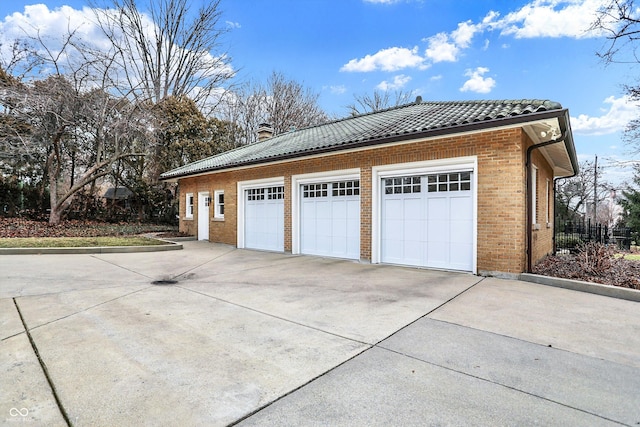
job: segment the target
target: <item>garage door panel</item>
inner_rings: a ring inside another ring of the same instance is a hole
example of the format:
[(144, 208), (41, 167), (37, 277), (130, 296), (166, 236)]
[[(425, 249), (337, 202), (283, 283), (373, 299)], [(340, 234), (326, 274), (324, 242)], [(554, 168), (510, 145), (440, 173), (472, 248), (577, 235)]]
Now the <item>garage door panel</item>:
[(421, 230), (423, 225), (423, 221), (417, 220), (408, 220), (401, 223), (403, 231), (401, 235), (404, 241), (422, 241), (422, 235)]
[(317, 218), (322, 219), (330, 219), (331, 217), (331, 207), (329, 202), (325, 200), (316, 200), (315, 202), (316, 216)]
[(279, 251), (284, 251), (284, 186), (271, 186), (273, 187), (255, 188), (245, 190), (244, 200), (245, 206), (244, 228), (245, 248)]
[(419, 176), (386, 178), (382, 180), (381, 213), (381, 261), (409, 265), (469, 271), (473, 269), (473, 202), (470, 172), (454, 172), (450, 173), (432, 174)]
[(437, 198), (429, 198), (427, 201), (427, 216), (429, 222), (434, 221), (449, 221), (449, 211), (448, 207), (449, 203), (449, 200), (443, 197)]
[(473, 217), (472, 202), (471, 197), (452, 197), (450, 201), (450, 217), (452, 221), (465, 220), (471, 221)]
[(425, 262), (425, 266), (430, 267), (437, 267), (441, 268), (449, 259), (448, 253), (449, 251), (449, 245), (446, 243), (434, 241), (427, 242), (427, 250), (428, 256)]
[(337, 236), (335, 235), (331, 237), (332, 241), (331, 242), (331, 246), (332, 252), (334, 252), (340, 254), (346, 254), (348, 250), (346, 236)]
[(469, 244), (469, 237), (473, 231), (473, 225), (471, 221), (456, 221), (452, 222), (450, 230), (450, 243), (458, 243)]
[(347, 216), (347, 203), (344, 201), (332, 201), (331, 206), (331, 218), (335, 220), (340, 219), (344, 220)]
[(444, 242), (448, 242), (450, 237), (450, 223), (445, 220), (435, 220), (429, 219), (427, 227), (428, 229), (427, 237), (429, 242), (436, 242), (440, 243)]
[(301, 253), (355, 259), (360, 259), (360, 211), (359, 180), (353, 181), (347, 181), (309, 184), (301, 186), (302, 204), (300, 223), (300, 247)]

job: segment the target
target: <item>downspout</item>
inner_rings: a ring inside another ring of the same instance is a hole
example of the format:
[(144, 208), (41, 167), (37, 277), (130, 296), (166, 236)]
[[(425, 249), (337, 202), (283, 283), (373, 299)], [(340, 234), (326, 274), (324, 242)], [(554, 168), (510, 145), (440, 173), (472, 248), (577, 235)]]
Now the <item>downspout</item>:
[[(526, 273), (531, 273), (533, 261), (532, 246), (533, 226), (532, 222), (533, 218), (533, 213), (532, 209), (533, 203), (533, 195), (531, 194), (532, 178), (532, 166), (531, 157), (534, 150), (558, 143), (563, 142), (568, 137), (569, 133), (568, 131), (564, 131), (560, 137), (555, 139), (532, 145), (527, 150), (525, 167), (527, 172), (526, 187), (527, 200), (526, 207), (527, 211), (526, 220), (527, 237), (526, 241), (527, 263)], [(555, 178), (554, 180), (554, 201), (555, 199)], [(555, 238), (555, 218), (554, 220), (554, 240)], [(555, 215), (555, 207), (554, 209), (554, 217)]]

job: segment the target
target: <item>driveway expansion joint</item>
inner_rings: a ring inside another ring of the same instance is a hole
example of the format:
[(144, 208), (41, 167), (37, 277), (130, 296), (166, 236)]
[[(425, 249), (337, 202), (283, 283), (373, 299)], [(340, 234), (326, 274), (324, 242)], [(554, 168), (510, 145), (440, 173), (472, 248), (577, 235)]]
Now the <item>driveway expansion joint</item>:
[(521, 389), (499, 382), (444, 365), (436, 363), (392, 349), (376, 345), (377, 348), (423, 363), (442, 369), (495, 385), (501, 387), (539, 399), (590, 415), (611, 422), (621, 425), (631, 427), (633, 427), (622, 422), (608, 418), (599, 414), (592, 412), (555, 400), (533, 393)]
[(31, 346), (38, 361), (49, 386), (58, 408), (63, 418), (68, 426), (71, 427), (72, 424), (66, 411), (60, 399), (55, 386), (44, 361), (40, 355), (36, 344), (25, 321), (16, 299), (17, 298), (13, 298), (13, 301), (23, 326)]
[(201, 292), (183, 286), (177, 285), (175, 287), (207, 297), (236, 307), (248, 310), (266, 316), (289, 323), (326, 334), (350, 341), (356, 343), (371, 347), (375, 346), (375, 344), (362, 341), (325, 330), (308, 325), (263, 311), (247, 306), (230, 301)]
[[(95, 308), (109, 303), (129, 296), (134, 294), (145, 290), (150, 288), (152, 286), (146, 286), (146, 287), (124, 294), (106, 301), (101, 302), (85, 308), (66, 315), (49, 321), (38, 325), (31, 328), (28, 330), (34, 330), (57, 322), (74, 316), (78, 314), (83, 313)], [(26, 324), (23, 319), (23, 323), (26, 331)], [(17, 304), (16, 298), (13, 298), (15, 303)], [(51, 295), (50, 293), (45, 295)]]

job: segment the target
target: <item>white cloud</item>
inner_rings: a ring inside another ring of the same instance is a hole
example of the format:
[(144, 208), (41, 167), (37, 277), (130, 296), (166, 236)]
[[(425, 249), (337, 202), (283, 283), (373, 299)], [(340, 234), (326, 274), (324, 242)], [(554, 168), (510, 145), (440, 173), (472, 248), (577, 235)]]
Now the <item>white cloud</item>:
[(342, 85), (332, 85), (334, 86), (329, 86), (329, 89), (331, 93), (339, 95), (342, 94), (344, 94), (347, 90), (346, 86)]
[[(384, 49), (360, 59), (353, 59), (342, 67), (340, 71), (358, 71), (365, 72), (381, 70), (386, 71), (395, 71), (405, 68), (427, 69), (432, 63), (457, 61), (464, 49), (468, 49), (477, 34), (493, 30), (500, 31), (501, 35), (510, 36), (517, 38), (560, 37), (584, 38), (589, 37), (599, 37), (603, 34), (589, 30), (596, 17), (596, 11), (610, 0), (533, 0), (517, 10), (502, 17), (499, 12), (491, 11), (478, 23), (469, 20), (458, 24), (457, 28), (449, 33), (443, 32), (421, 39), (428, 44), (424, 56), (418, 55), (417, 49), (395, 48)], [(364, 0), (373, 3), (393, 3), (397, 0)], [(490, 43), (486, 38), (482, 50), (488, 49)], [(509, 43), (502, 43), (501, 48), (509, 48)]]
[(396, 90), (401, 89), (412, 79), (410, 76), (406, 76), (402, 74), (395, 76), (392, 82), (383, 81), (375, 87), (383, 91), (392, 90)]
[(415, 68), (424, 69), (428, 67), (424, 64), (425, 59), (418, 54), (418, 46), (411, 49), (396, 47), (384, 49), (372, 55), (367, 55), (363, 58), (359, 59), (352, 59), (340, 69), (340, 71), (353, 72), (369, 72), (378, 70), (389, 71), (391, 72), (406, 68)]
[(427, 39), (428, 43), (428, 47), (425, 52), (427, 58), (431, 59), (434, 63), (443, 62), (456, 62), (459, 51), (459, 47), (450, 41), (449, 36), (445, 33), (439, 33)]
[(485, 73), (489, 72), (489, 69), (485, 67), (477, 67), (475, 70), (469, 69), (465, 71), (465, 76), (469, 77), (469, 80), (466, 81), (460, 89), (461, 92), (467, 92), (467, 91), (479, 93), (488, 93), (495, 87), (496, 83), (494, 79), (490, 77), (482, 77)]
[(596, 17), (596, 11), (605, 4), (608, 0), (534, 0), (514, 12), (508, 14), (502, 18), (495, 12), (490, 12), (483, 21), (487, 27), (500, 30), (502, 35), (512, 35), (517, 38), (558, 37), (568, 37), (577, 38), (596, 37), (602, 35), (588, 30)]
[(437, 81), (442, 79), (444, 77), (441, 74), (440, 75), (436, 75), (431, 77), (430, 80), (433, 81)]
[(455, 44), (461, 48), (468, 48), (473, 38), (477, 31), (482, 27), (472, 24), (472, 21), (467, 21), (458, 24), (458, 28), (451, 33), (451, 37)]
[(0, 22), (0, 40), (3, 50), (2, 55), (8, 54), (4, 49), (8, 49), (11, 44), (15, 40), (38, 36), (47, 42), (48, 47), (54, 51), (62, 48), (63, 35), (70, 31), (75, 31), (75, 35), (86, 42), (90, 42), (92, 47), (100, 49), (108, 49), (111, 45), (94, 22), (95, 14), (93, 10), (86, 7), (80, 10), (74, 9), (68, 6), (64, 6), (51, 10), (44, 4), (26, 5), (23, 12), (16, 12), (5, 17), (4, 21)]
[(606, 104), (609, 104), (608, 109), (603, 110), (603, 115), (597, 117), (581, 114), (576, 117), (571, 117), (571, 125), (574, 134), (587, 135), (604, 135), (622, 131), (626, 128), (627, 124), (632, 120), (639, 118), (640, 114), (640, 108), (637, 103), (630, 100), (628, 96), (624, 96), (617, 98), (611, 96), (602, 101)]
[(456, 62), (462, 49), (468, 48), (475, 34), (482, 29), (482, 25), (476, 25), (469, 21), (458, 23), (458, 28), (449, 34), (443, 32), (439, 33), (434, 36), (424, 39), (428, 44), (425, 54), (427, 58), (431, 59), (434, 63), (443, 62)]
[(237, 22), (230, 21), (226, 21), (226, 24), (228, 28), (237, 29), (241, 28), (241, 24)]

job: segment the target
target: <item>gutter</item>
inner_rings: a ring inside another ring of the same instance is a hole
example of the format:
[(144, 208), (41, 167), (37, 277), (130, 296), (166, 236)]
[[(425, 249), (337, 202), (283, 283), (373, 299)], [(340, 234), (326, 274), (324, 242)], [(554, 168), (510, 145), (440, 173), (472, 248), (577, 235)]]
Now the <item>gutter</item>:
[[(532, 222), (533, 218), (533, 195), (531, 194), (532, 180), (532, 166), (531, 157), (534, 150), (558, 143), (564, 142), (568, 150), (571, 163), (574, 171), (573, 175), (565, 177), (554, 178), (554, 216), (555, 218), (555, 196), (556, 180), (567, 178), (577, 175), (578, 168), (575, 151), (573, 144), (567, 144), (566, 140), (570, 138), (571, 132), (566, 125), (562, 131), (562, 135), (558, 138), (537, 144), (531, 145), (527, 150), (525, 167), (527, 172), (526, 188), (527, 196), (527, 201), (526, 206), (527, 210), (526, 221), (527, 237), (526, 241), (527, 247), (527, 265), (526, 272), (531, 274), (532, 266), (532, 246), (533, 226)], [(555, 242), (556, 222), (554, 218), (553, 223), (553, 242), (555, 251)], [(564, 123), (568, 126), (568, 110), (564, 110)]]

